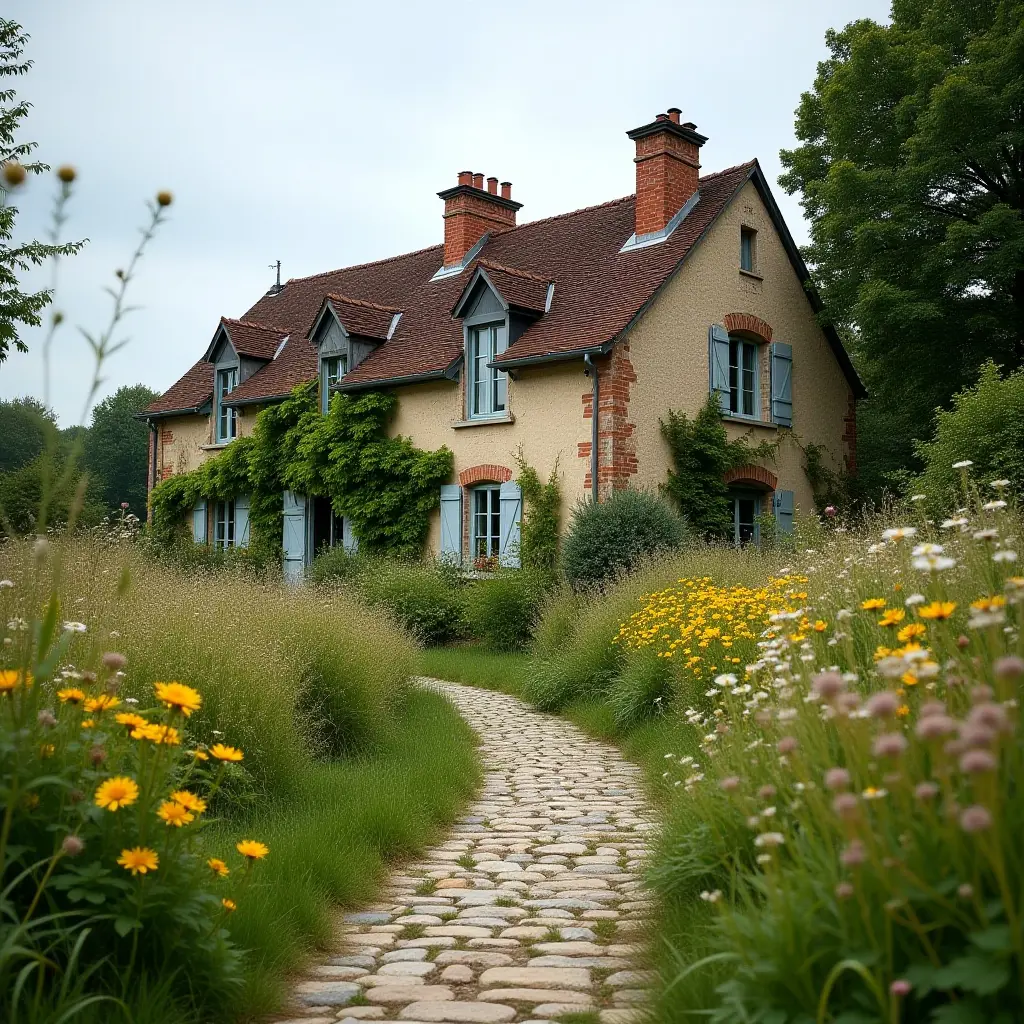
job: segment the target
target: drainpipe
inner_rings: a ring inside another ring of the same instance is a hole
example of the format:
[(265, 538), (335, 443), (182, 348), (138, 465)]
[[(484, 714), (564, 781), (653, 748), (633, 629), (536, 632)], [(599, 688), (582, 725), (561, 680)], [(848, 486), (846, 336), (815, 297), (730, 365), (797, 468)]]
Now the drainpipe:
[(599, 454), (598, 442), (599, 432), (599, 420), (598, 416), (599, 404), (599, 376), (591, 354), (584, 354), (585, 374), (592, 377), (593, 394), (592, 399), (592, 429), (591, 454), (592, 498), (596, 504), (599, 500), (599, 485), (598, 476)]
[(157, 481), (157, 451), (158, 439), (157, 426), (152, 419), (148, 421), (150, 430), (151, 448), (150, 483), (149, 488), (150, 492), (156, 485)]

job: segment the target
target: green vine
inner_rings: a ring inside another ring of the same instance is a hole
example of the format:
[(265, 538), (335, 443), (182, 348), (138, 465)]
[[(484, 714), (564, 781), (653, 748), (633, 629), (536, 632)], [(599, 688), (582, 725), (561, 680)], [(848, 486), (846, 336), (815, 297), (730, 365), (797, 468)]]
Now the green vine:
[(559, 550), (559, 520), (561, 501), (557, 458), (546, 483), (541, 481), (536, 470), (527, 463), (521, 446), (514, 457), (519, 469), (517, 481), (523, 495), (524, 511), (520, 527), (520, 561), (523, 568), (552, 571), (557, 567)]
[(802, 447), (804, 458), (804, 470), (810, 484), (816, 508), (819, 514), (823, 514), (826, 507), (846, 507), (849, 503), (849, 491), (848, 482), (845, 476), (833, 470), (826, 461), (826, 450), (823, 446), (815, 444), (807, 444)]
[(669, 470), (667, 482), (662, 485), (662, 491), (671, 499), (688, 522), (691, 532), (705, 539), (723, 539), (732, 535), (733, 517), (724, 476), (729, 469), (760, 459), (775, 460), (780, 442), (764, 442), (753, 446), (742, 438), (730, 442), (723, 421), (717, 397), (712, 395), (691, 421), (685, 413), (669, 410), (666, 419), (661, 421), (661, 434), (669, 446), (674, 468)]
[(260, 411), (251, 436), (237, 439), (220, 454), (190, 473), (172, 477), (155, 487), (151, 495), (151, 533), (159, 543), (172, 543), (186, 533), (186, 520), (197, 500), (222, 501), (246, 494), (250, 496), (250, 554), (255, 560), (270, 561), (280, 556), (282, 532), (282, 492), (288, 489), (304, 496), (329, 498), (335, 514), (348, 518), (364, 552), (402, 557), (418, 557), (426, 540), (431, 512), (439, 505), (440, 485), (452, 475), (453, 457), (446, 447), (430, 453), (417, 449), (408, 437), (389, 437), (385, 431), (398, 399), (391, 393), (371, 392), (359, 396), (335, 395), (326, 416), (319, 414), (314, 389), (303, 385), (284, 401)]

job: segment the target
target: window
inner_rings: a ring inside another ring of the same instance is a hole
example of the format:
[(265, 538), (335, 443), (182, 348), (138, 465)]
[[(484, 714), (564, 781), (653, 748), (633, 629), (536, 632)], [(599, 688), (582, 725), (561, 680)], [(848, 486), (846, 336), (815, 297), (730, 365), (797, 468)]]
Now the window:
[(471, 491), (471, 511), (470, 542), (471, 552), (473, 560), (497, 558), (501, 550), (501, 525), (500, 488), (496, 486), (477, 487)]
[(235, 546), (235, 504), (234, 500), (218, 502), (216, 506), (215, 535), (215, 545), (220, 551)]
[(761, 497), (755, 492), (734, 492), (732, 496), (733, 512), (733, 541), (738, 546), (744, 546), (751, 543), (758, 544), (760, 539), (758, 518), (761, 512)]
[(505, 413), (507, 402), (507, 374), (496, 368), (491, 368), (486, 365), (506, 349), (507, 333), (505, 323), (499, 323), (469, 328), (468, 350), (468, 385), (467, 394), (470, 417), (488, 417)]
[(740, 269), (750, 273), (754, 273), (755, 261), (755, 244), (756, 230), (745, 227), (741, 227), (740, 248)]
[(348, 369), (348, 359), (347, 354), (324, 357), (321, 362), (321, 401), (322, 411), (325, 415), (328, 411), (330, 400), (330, 388), (344, 376)]
[(237, 410), (233, 407), (225, 407), (224, 401), (238, 385), (238, 367), (217, 370), (217, 401), (218, 407), (217, 430), (216, 442), (228, 441), (235, 438), (237, 427)]
[(733, 415), (753, 417), (758, 416), (758, 369), (759, 357), (758, 346), (753, 342), (730, 337), (729, 346), (730, 357), (729, 364), (729, 410)]

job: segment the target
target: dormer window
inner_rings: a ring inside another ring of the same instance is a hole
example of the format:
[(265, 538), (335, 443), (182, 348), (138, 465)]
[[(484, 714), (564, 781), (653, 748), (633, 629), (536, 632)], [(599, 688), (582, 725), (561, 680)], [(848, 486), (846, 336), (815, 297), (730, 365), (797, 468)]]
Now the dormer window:
[(323, 414), (327, 413), (330, 405), (331, 389), (348, 371), (348, 357), (346, 352), (338, 355), (328, 356), (321, 359), (321, 410)]
[(505, 415), (507, 406), (507, 374), (503, 371), (487, 365), (507, 349), (507, 328), (505, 322), (468, 327), (468, 343), (467, 364), (468, 370), (467, 395), (470, 418), (485, 418)]
[(226, 406), (224, 402), (238, 384), (238, 366), (218, 369), (216, 394), (217, 406), (217, 443), (227, 442), (234, 439), (237, 433), (237, 410), (231, 406)]

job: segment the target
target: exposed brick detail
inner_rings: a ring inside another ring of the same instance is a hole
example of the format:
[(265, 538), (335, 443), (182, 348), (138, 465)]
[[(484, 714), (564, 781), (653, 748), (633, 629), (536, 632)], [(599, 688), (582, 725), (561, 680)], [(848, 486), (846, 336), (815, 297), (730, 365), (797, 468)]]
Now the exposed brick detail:
[(463, 180), (465, 172), (459, 175), (459, 188), (452, 194), (443, 196), (445, 200), (444, 224), (445, 228), (444, 265), (449, 266), (459, 263), (476, 242), (486, 233), (498, 234), (516, 227), (516, 210), (510, 206), (508, 200), (485, 191), (473, 182)]
[(848, 402), (848, 411), (844, 419), (844, 428), (843, 439), (846, 470), (851, 475), (855, 475), (857, 471), (857, 459), (856, 455), (857, 439), (856, 410), (856, 399), (851, 391)]
[[(599, 383), (598, 438), (598, 490), (600, 499), (606, 497), (614, 490), (624, 489), (633, 475), (639, 470), (635, 438), (635, 424), (629, 421), (629, 404), (631, 385), (638, 379), (629, 357), (629, 343), (624, 341), (615, 346), (610, 357), (597, 364)], [(588, 470), (584, 483), (588, 492), (592, 486), (592, 474), (589, 467), (592, 446), (590, 442), (578, 443), (578, 458), (588, 460)], [(584, 419), (592, 419), (592, 390), (582, 394)]]
[(636, 195), (635, 228), (637, 236), (641, 236), (661, 231), (697, 190), (699, 175), (699, 146), (666, 131), (636, 139)]
[(762, 466), (754, 465), (736, 467), (726, 472), (723, 478), (726, 484), (739, 483), (761, 486), (773, 491), (777, 489), (777, 477), (770, 471)]
[(729, 333), (740, 332), (753, 335), (765, 343), (772, 340), (773, 330), (770, 324), (758, 317), (751, 314), (734, 312), (726, 315), (723, 322), (726, 329)]
[(460, 486), (465, 488), (481, 482), (502, 483), (510, 481), (513, 476), (512, 470), (507, 467), (494, 464), (482, 464), (467, 469), (461, 472), (458, 479)]

